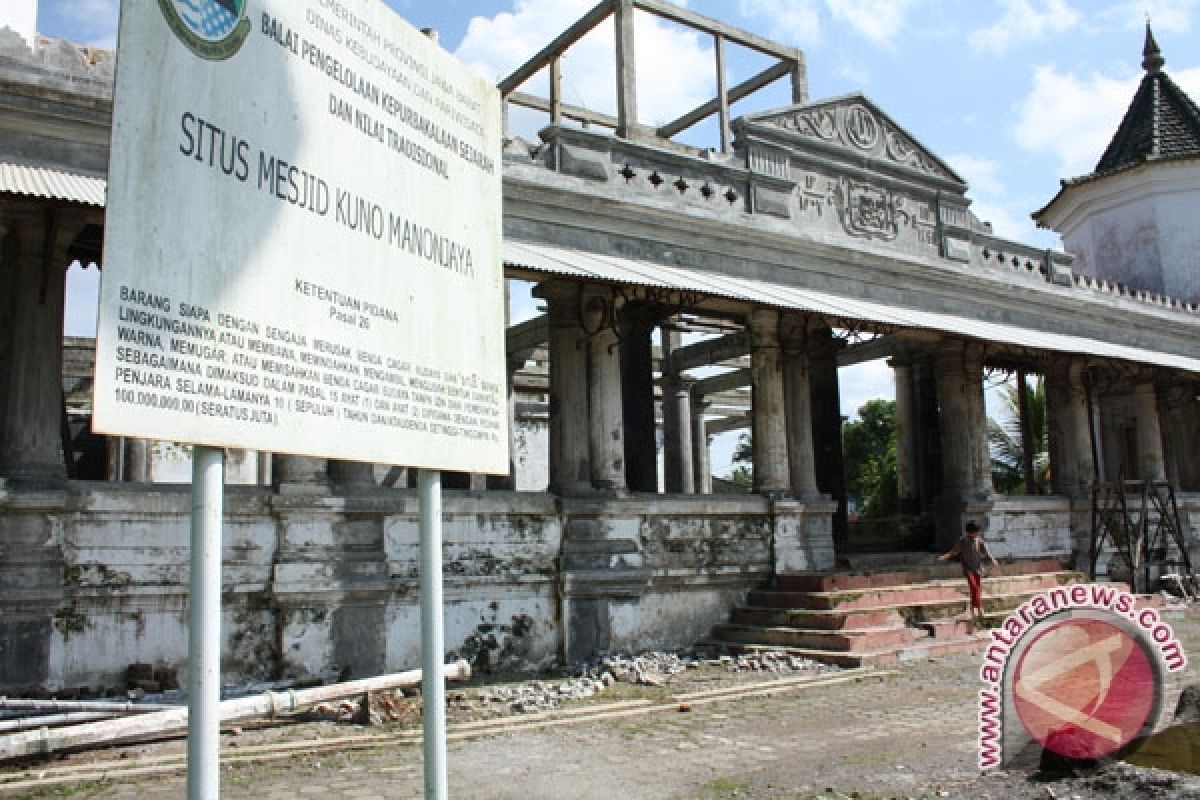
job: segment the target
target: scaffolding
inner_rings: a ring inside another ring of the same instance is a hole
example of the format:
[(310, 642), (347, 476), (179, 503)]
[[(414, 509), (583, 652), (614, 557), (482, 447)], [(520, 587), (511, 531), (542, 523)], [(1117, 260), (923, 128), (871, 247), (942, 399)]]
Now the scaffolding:
[(1191, 597), (1196, 595), (1196, 583), (1173, 489), (1167, 481), (1119, 481), (1095, 483), (1092, 490), (1091, 515), (1090, 575), (1095, 580), (1100, 556), (1106, 545), (1111, 545), (1119, 559), (1116, 571), (1109, 562), (1105, 573), (1110, 577), (1127, 577), (1134, 593), (1151, 592), (1158, 579), (1168, 575), (1175, 575), (1184, 594)]

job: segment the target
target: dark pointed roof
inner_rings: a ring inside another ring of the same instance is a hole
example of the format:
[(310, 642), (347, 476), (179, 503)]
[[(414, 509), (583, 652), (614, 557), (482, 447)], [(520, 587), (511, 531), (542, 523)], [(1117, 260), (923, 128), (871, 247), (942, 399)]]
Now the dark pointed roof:
[(1089, 179), (1150, 161), (1200, 157), (1200, 107), (1161, 70), (1165, 62), (1147, 22), (1142, 65), (1146, 72), (1122, 121), (1091, 175), (1075, 179), (1072, 183)]
[(1146, 163), (1200, 159), (1200, 107), (1163, 71), (1164, 59), (1147, 21), (1142, 66), (1146, 72), (1117, 130), (1093, 171), (1085, 175), (1060, 181), (1062, 187), (1051, 201), (1031, 215), (1039, 226), (1045, 226), (1042, 218), (1057, 201), (1073, 188)]

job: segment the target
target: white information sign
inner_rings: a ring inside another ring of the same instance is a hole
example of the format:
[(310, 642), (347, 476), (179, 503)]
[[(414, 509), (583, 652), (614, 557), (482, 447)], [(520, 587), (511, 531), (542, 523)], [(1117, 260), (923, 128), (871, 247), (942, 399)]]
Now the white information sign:
[(446, 470), (504, 473), (509, 469), (501, 235), (501, 113), (498, 92), (377, 0), (125, 0), (122, 4), (96, 364), (94, 428), (105, 433)]

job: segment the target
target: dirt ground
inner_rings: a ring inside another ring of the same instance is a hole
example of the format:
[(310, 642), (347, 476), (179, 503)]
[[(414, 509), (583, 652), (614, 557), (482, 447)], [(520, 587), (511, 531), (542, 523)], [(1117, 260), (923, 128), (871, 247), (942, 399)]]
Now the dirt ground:
[[(517, 713), (491, 697), (501, 688), (529, 687), (533, 680), (484, 676), (449, 688), (448, 772), (451, 797), (484, 800), (566, 798), (582, 800), (622, 798), (722, 800), (729, 798), (990, 798), (1012, 800), (1075, 798), (1200, 798), (1200, 777), (1115, 763), (1051, 774), (1032, 768), (980, 775), (977, 765), (978, 656), (957, 656), (936, 661), (915, 661), (884, 670), (806, 673), (733, 672), (720, 664), (685, 670), (654, 686), (618, 683), (591, 698), (565, 703), (552, 711)], [(424, 794), (417, 698), (400, 698), (385, 712), (395, 720), (375, 725), (331, 721), (339, 709), (281, 725), (246, 724), (223, 735), (222, 796), (271, 800), (300, 797), (407, 798)], [(184, 796), (181, 740), (35, 760), (0, 770), (0, 796), (36, 797), (173, 798)], [(1200, 654), (1200, 609), (1169, 620), (1189, 654)], [(1194, 661), (1179, 684), (1200, 684)], [(562, 676), (539, 676), (541, 689), (563, 681)]]

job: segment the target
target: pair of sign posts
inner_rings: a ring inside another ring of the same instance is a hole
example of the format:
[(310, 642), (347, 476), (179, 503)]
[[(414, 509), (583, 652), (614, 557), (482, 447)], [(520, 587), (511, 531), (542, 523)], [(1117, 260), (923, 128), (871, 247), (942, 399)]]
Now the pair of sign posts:
[(377, 0), (129, 0), (122, 2), (96, 362), (94, 428), (104, 433), (193, 444), (193, 493), (189, 649), (189, 799), (218, 796), (222, 511), (225, 448), (419, 467), (421, 585), (426, 797), (446, 796), (442, 612), (440, 470), (506, 474), (509, 460), (504, 338), (504, 289), (501, 253), (501, 114), (499, 93)]

